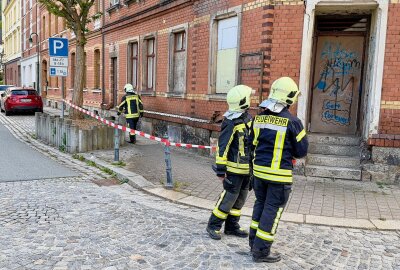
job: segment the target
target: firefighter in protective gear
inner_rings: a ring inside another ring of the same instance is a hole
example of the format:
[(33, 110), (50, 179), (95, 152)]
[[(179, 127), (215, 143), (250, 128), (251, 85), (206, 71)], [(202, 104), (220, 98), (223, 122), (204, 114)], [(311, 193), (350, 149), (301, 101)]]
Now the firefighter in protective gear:
[[(143, 106), (142, 101), (140, 96), (134, 92), (133, 86), (130, 84), (126, 84), (124, 87), (125, 94), (122, 98), (121, 102), (118, 107), (118, 115), (124, 112), (129, 129), (130, 128), (136, 130), (139, 118), (143, 116)], [(130, 143), (136, 143), (136, 138), (135, 134), (130, 134)]]
[(248, 232), (242, 229), (239, 224), (239, 220), (241, 215), (241, 210), (247, 197), (249, 189), (249, 156), (248, 141), (249, 129), (251, 122), (251, 117), (247, 111), (250, 106), (250, 98), (252, 91), (250, 87), (243, 85), (238, 85), (229, 90), (227, 97), (227, 102), (229, 106), (229, 110), (224, 115), (224, 119), (221, 125), (221, 132), (218, 141), (218, 145), (216, 153), (216, 164), (213, 168), (217, 175), (223, 182), (223, 186), (224, 190), (221, 194), (219, 199), (209, 219), (207, 231), (211, 238), (217, 240), (221, 240), (221, 227), (225, 221), (225, 226), (224, 230), (225, 234), (232, 235), (244, 238), (248, 237)]
[(289, 112), (288, 107), (295, 103), (299, 92), (297, 85), (290, 77), (283, 77), (278, 79), (272, 84), (269, 98), (259, 105), (264, 110), (253, 119), (249, 139), (251, 153), (252, 181), (252, 185), (256, 196), (250, 229), (249, 242), (254, 262), (278, 262), (281, 258), (279, 253), (271, 253), (271, 248), (282, 212), (288, 200), (291, 189), (292, 179), (293, 159), (305, 157), (308, 149), (308, 142), (305, 130), (300, 120)]

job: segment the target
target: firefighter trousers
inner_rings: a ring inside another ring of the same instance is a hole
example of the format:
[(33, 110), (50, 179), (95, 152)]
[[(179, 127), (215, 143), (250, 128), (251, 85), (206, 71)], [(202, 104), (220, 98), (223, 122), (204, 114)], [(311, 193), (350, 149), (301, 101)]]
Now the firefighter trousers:
[(239, 222), (241, 214), (241, 210), (246, 200), (249, 190), (249, 176), (245, 175), (227, 174), (223, 182), (224, 191), (222, 192), (218, 201), (211, 215), (208, 223), (208, 227), (213, 230), (218, 231), (221, 229), (225, 220), (225, 231), (232, 231), (236, 229), (240, 228)]
[(274, 240), (274, 237), (284, 208), (288, 200), (291, 190), (291, 185), (279, 184), (271, 183), (256, 177), (254, 177), (254, 184), (253, 188), (255, 193), (256, 199), (253, 210), (252, 220), (250, 228), (249, 241), (250, 248), (254, 251), (262, 252), (265, 250), (268, 252)]
[[(135, 130), (137, 129), (137, 125), (139, 118), (128, 118), (126, 119), (128, 127)], [(136, 135), (131, 133), (129, 134), (130, 138), (130, 142), (132, 143), (135, 143), (136, 141)]]

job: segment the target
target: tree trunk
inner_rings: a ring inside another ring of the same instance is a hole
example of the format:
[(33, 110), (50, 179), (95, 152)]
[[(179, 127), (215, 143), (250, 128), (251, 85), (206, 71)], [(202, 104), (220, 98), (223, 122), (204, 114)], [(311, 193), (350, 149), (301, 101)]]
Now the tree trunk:
[[(83, 97), (84, 77), (84, 69), (85, 65), (84, 52), (85, 43), (84, 40), (85, 38), (83, 33), (76, 35), (76, 65), (74, 82), (73, 91), (72, 103), (80, 107), (84, 106), (83, 105)], [(83, 119), (83, 114), (77, 110), (70, 108), (70, 118), (75, 119)]]

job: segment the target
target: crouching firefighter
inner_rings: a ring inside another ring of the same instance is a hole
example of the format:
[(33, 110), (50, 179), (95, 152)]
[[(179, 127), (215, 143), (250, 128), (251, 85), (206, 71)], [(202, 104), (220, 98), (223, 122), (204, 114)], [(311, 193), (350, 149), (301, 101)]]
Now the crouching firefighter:
[(251, 182), (256, 198), (253, 210), (252, 221), (250, 228), (249, 242), (254, 262), (276, 262), (281, 259), (280, 254), (271, 252), (271, 248), (283, 210), (288, 200), (291, 189), (292, 179), (293, 159), (306, 156), (308, 148), (308, 142), (304, 128), (300, 120), (296, 117), (291, 115), (288, 109), (296, 101), (299, 91), (295, 82), (290, 77), (283, 77), (278, 79), (272, 84), (269, 98), (259, 105), (264, 110), (254, 118), (251, 127), (249, 139), (251, 151), (252, 167), (253, 176)]
[(243, 85), (239, 85), (231, 88), (227, 95), (227, 102), (229, 106), (229, 110), (224, 115), (224, 119), (221, 125), (221, 132), (218, 141), (218, 145), (216, 153), (216, 164), (213, 168), (217, 175), (223, 182), (223, 191), (209, 219), (207, 231), (211, 238), (217, 240), (221, 240), (221, 227), (225, 221), (225, 226), (224, 230), (225, 234), (232, 235), (244, 238), (248, 237), (248, 232), (240, 227), (239, 222), (241, 211), (247, 197), (249, 189), (249, 158), (248, 141), (249, 129), (251, 122), (251, 117), (247, 112), (250, 105), (250, 98), (252, 91), (250, 87)]
[[(127, 84), (123, 87), (126, 94), (123, 96), (121, 102), (118, 107), (118, 111), (117, 116), (124, 112), (129, 129), (130, 128), (136, 130), (139, 118), (143, 116), (143, 106), (142, 101), (139, 95), (135, 93), (132, 84)], [(136, 144), (136, 138), (135, 134), (130, 133), (130, 143)]]

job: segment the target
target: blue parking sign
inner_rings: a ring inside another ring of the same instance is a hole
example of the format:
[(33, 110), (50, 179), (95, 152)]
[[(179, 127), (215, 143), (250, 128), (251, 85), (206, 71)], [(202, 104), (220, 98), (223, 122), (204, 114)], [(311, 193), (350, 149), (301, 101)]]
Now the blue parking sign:
[(49, 38), (49, 56), (52, 57), (68, 57), (68, 39), (66, 38)]

